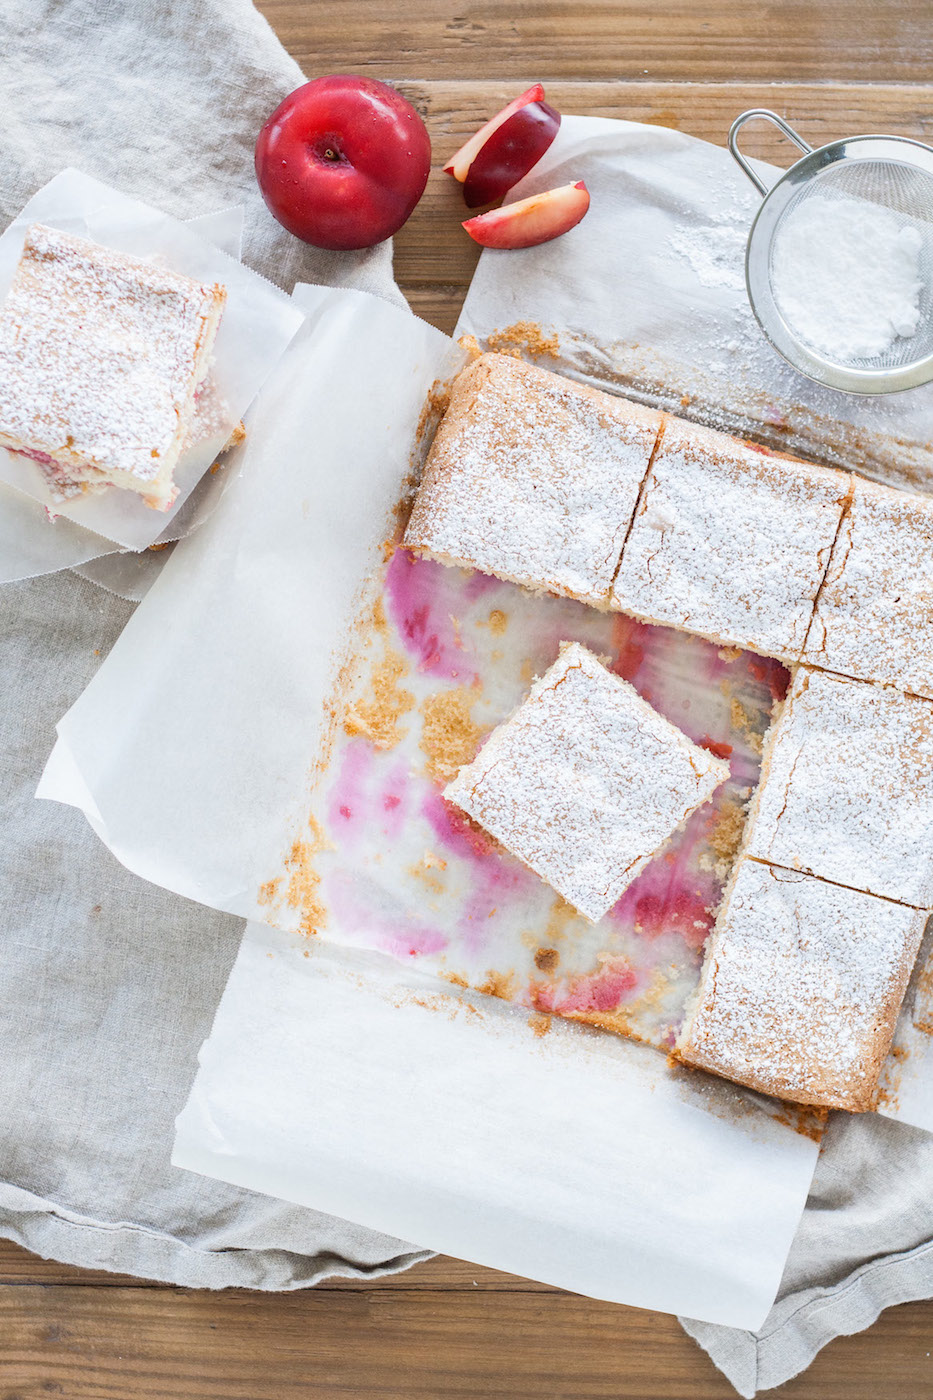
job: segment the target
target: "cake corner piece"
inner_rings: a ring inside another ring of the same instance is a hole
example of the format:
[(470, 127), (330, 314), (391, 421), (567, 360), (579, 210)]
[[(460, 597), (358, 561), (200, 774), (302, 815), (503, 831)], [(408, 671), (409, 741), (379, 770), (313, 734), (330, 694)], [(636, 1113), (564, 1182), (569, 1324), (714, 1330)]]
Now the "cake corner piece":
[(700, 981), (674, 1049), (678, 1059), (770, 1095), (808, 1105), (859, 1112), (869, 1111), (926, 920), (925, 912), (749, 858), (738, 860), (710, 939)]
[(227, 294), (222, 283), (204, 284), (155, 262), (128, 255), (82, 237), (37, 223), (29, 227), (11, 287), (0, 312), (0, 445), (35, 461), (56, 500), (112, 485), (131, 490), (157, 509), (167, 510), (177, 496), (172, 477), (192, 422), (196, 391), (206, 375)]
[(662, 419), (660, 413), (507, 355), (486, 352), (465, 368), (454, 383), (449, 404), (429, 453), (404, 539), (405, 547), (444, 563), (475, 569), (537, 591), (554, 592), (604, 609), (636, 500), (656, 442)]

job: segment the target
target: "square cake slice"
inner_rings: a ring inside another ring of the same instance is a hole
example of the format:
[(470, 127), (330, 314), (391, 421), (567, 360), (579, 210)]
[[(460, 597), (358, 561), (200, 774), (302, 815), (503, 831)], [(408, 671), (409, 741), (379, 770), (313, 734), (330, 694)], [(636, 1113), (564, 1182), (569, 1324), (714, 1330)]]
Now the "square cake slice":
[(869, 1109), (924, 927), (925, 913), (803, 874), (743, 858), (736, 868), (711, 936), (700, 984), (675, 1050), (682, 1060), (765, 1093), (805, 1104), (860, 1111)]
[(933, 499), (855, 478), (853, 495), (843, 520), (806, 643), (804, 660), (834, 671), (933, 697)]
[(659, 431), (660, 414), (507, 356), (487, 353), (470, 364), (455, 381), (449, 406), (431, 448), (404, 542), (410, 549), (446, 563), (476, 569), (536, 590), (552, 592), (607, 607), (614, 572)]
[(571, 643), (535, 685), (517, 711), (491, 734), (475, 759), (446, 787), (444, 796), (466, 812), (592, 923), (598, 921), (676, 830), (730, 774), (728, 764), (695, 745), (643, 700), (629, 684), (611, 674), (587, 648)]
[(848, 474), (783, 457), (768, 455), (720, 433), (676, 419), (667, 419), (641, 498), (613, 588), (612, 606), (647, 621), (673, 626), (788, 661), (799, 657), (850, 486)]
[(10, 291), (0, 311), (0, 445), (35, 460), (59, 499), (93, 486), (113, 485), (137, 492), (152, 506), (166, 510), (174, 500), (173, 473), (192, 420), (196, 390), (208, 371), (214, 340), (227, 295), (221, 284), (204, 285), (158, 264), (132, 257), (77, 236), (36, 224), (29, 229)]
[(933, 904), (933, 702), (824, 672), (798, 669), (785, 705), (767, 740), (760, 783), (751, 810), (745, 842), (746, 854), (923, 909)]

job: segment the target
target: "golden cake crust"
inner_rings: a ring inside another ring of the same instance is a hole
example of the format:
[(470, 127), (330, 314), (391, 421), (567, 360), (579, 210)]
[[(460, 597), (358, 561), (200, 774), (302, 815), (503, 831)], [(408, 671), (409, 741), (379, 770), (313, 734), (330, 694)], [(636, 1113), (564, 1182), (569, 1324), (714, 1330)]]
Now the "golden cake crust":
[(925, 912), (745, 857), (737, 863), (709, 943), (700, 985), (675, 1049), (682, 1060), (768, 1094), (810, 1105), (861, 1111), (870, 1110), (881, 1065), (889, 1047), (900, 1006), (925, 924)]
[(432, 445), (404, 542), (418, 553), (603, 607), (607, 605), (615, 568), (660, 428), (661, 414), (505, 355), (484, 354), (467, 367), (454, 382), (450, 403)]

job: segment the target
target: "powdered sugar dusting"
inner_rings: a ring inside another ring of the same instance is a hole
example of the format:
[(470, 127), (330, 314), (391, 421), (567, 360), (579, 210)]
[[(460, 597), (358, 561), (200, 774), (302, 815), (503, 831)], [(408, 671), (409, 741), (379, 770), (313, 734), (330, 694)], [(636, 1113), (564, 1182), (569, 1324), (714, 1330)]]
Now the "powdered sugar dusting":
[(843, 521), (807, 639), (804, 659), (833, 671), (893, 685), (925, 696), (933, 696), (933, 503), (932, 499), (855, 479), (852, 499)]
[(803, 870), (835, 882), (924, 908), (933, 903), (933, 703), (869, 684), (802, 668), (796, 673), (788, 701), (772, 732), (764, 759), (763, 777), (752, 812), (746, 842), (746, 853), (777, 864)]
[(660, 415), (503, 355), (483, 355), (457, 379), (448, 410), (435, 439), (404, 542), (413, 549), (530, 586), (605, 606), (616, 564), (660, 427)]
[(668, 418), (641, 500), (613, 589), (612, 606), (649, 621), (680, 627), (718, 641), (793, 660), (799, 656), (848, 492), (850, 477), (838, 471), (766, 454), (713, 431)]
[(678, 1043), (679, 1054), (689, 1062), (769, 1093), (800, 1102), (861, 1111), (868, 1107), (924, 926), (924, 913), (802, 874), (747, 859), (740, 862), (715, 928), (693, 1014)]
[(743, 293), (745, 289), (744, 258), (748, 235), (746, 226), (737, 226), (728, 221), (714, 224), (694, 226), (685, 224), (677, 228), (668, 241), (670, 248), (680, 259), (688, 264), (697, 280), (705, 287), (723, 288)]
[(445, 797), (461, 807), (591, 921), (600, 919), (674, 831), (729, 775), (728, 764), (695, 745), (640, 698), (630, 685), (608, 672), (585, 646), (568, 645), (515, 713), (493, 733), (478, 755), (445, 790)]
[(789, 210), (776, 231), (771, 254), (772, 287), (776, 303), (787, 324), (802, 340), (839, 363), (878, 357), (889, 351), (899, 337), (912, 337), (920, 323), (920, 298), (924, 284), (919, 272), (923, 241), (919, 228), (894, 211), (864, 199), (839, 198), (813, 193)]
[(0, 316), (0, 443), (12, 449), (46, 454), (60, 470), (61, 485), (110, 480), (164, 497), (191, 418), (195, 389), (205, 370), (225, 294), (222, 287), (201, 285), (186, 276), (36, 223), (28, 231), (20, 264)]

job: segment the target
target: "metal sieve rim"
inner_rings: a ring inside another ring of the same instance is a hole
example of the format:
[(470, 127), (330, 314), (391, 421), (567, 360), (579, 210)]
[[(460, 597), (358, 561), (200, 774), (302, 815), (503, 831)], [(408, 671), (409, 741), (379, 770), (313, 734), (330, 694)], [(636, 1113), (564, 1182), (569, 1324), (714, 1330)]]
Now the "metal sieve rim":
[[(746, 287), (751, 309), (766, 339), (798, 372), (823, 385), (843, 392), (866, 395), (889, 393), (917, 387), (933, 380), (933, 352), (901, 366), (882, 368), (858, 368), (841, 365), (812, 350), (790, 331), (777, 308), (770, 284), (770, 257), (772, 240), (784, 211), (805, 184), (829, 167), (844, 161), (871, 161), (891, 162), (917, 169), (933, 178), (933, 148), (909, 137), (869, 134), (838, 140), (816, 149), (809, 148), (778, 115), (765, 109), (755, 109), (738, 117), (730, 132), (729, 149), (746, 174), (764, 196), (750, 229), (746, 249), (745, 271)], [(805, 153), (768, 189), (738, 149), (734, 140), (743, 122), (759, 115), (775, 122)]]

